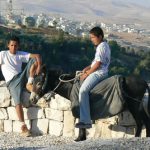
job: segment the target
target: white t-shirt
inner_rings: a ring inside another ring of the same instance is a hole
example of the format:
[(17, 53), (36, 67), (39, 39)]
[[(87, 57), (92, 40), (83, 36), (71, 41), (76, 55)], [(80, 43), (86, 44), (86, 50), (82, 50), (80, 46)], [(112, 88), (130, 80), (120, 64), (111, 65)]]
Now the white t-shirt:
[(29, 61), (30, 53), (21, 51), (17, 51), (16, 54), (11, 54), (9, 50), (5, 51), (1, 51), (0, 54), (0, 63), (2, 72), (6, 82), (10, 81), (15, 75), (19, 74), (22, 70), (22, 62), (26, 62), (27, 63)]
[(108, 72), (108, 68), (110, 63), (110, 56), (111, 54), (109, 46), (107, 42), (102, 42), (97, 46), (96, 50), (95, 57), (91, 64), (91, 68), (97, 61), (100, 61), (102, 63), (99, 68), (98, 68), (96, 72), (99, 74), (107, 73)]

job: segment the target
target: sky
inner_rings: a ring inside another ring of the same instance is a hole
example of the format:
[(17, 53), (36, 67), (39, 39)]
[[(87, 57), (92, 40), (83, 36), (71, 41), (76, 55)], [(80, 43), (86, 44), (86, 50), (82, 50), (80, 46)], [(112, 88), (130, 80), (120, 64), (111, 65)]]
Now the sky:
[[(101, 4), (107, 6), (109, 2), (110, 3), (114, 3), (112, 2), (119, 4), (133, 4), (138, 5), (142, 7), (144, 6), (145, 7), (150, 8), (150, 0), (34, 0), (36, 1), (32, 0), (12, 0), (14, 8), (23, 8), (28, 12), (36, 12), (40, 11), (51, 12), (63, 12), (64, 10), (64, 8), (70, 11), (71, 13), (71, 9), (75, 7), (79, 9), (78, 10), (82, 9), (83, 4), (85, 4), (85, 8), (88, 5), (92, 6), (99, 5), (99, 9)], [(4, 3), (4, 1), (10, 1), (8, 0), (0, 0), (0, 1)]]

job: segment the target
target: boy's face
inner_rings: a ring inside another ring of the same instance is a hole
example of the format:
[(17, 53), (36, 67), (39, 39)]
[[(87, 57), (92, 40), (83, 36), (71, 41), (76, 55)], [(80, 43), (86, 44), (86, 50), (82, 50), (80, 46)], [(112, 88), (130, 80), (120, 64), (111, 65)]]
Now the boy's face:
[(98, 37), (93, 34), (90, 34), (90, 39), (95, 46), (99, 45), (101, 42), (102, 41), (102, 37), (100, 36)]
[(18, 49), (19, 45), (17, 41), (10, 41), (8, 45), (8, 46), (10, 53), (15, 54), (16, 54), (16, 52)]

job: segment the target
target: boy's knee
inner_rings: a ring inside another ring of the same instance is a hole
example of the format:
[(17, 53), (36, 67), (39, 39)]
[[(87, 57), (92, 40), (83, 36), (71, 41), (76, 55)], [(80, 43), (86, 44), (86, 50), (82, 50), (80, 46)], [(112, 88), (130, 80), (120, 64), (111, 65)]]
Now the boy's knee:
[(14, 102), (15, 104), (16, 109), (18, 106), (22, 106), (22, 103), (20, 102)]
[(88, 92), (88, 89), (84, 87), (82, 87), (81, 89), (80, 87), (79, 93), (84, 93)]
[(34, 58), (30, 58), (29, 64), (33, 65), (37, 65), (37, 60)]
[(32, 64), (30, 68), (36, 68), (38, 65), (37, 61), (33, 58), (33, 60), (31, 60), (31, 61)]

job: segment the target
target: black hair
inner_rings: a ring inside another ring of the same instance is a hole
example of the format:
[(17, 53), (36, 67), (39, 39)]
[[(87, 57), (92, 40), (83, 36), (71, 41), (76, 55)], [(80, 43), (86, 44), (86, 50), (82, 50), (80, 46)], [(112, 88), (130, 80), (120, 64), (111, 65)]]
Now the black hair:
[(11, 41), (15, 41), (19, 44), (20, 44), (20, 40), (19, 37), (15, 36), (11, 36), (9, 39), (9, 43)]
[(102, 40), (104, 38), (104, 34), (102, 29), (101, 28), (97, 26), (98, 27), (95, 27), (90, 30), (90, 34), (92, 34), (98, 37), (101, 36), (102, 36)]

